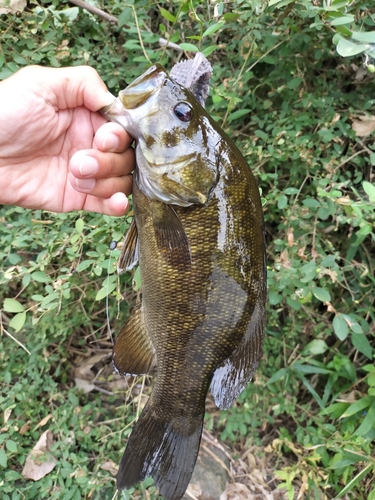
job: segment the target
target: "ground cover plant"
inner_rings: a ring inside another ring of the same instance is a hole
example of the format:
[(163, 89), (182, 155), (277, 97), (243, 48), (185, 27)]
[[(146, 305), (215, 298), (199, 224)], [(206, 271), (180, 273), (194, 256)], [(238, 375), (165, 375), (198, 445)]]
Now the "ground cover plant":
[[(375, 293), (374, 77), (370, 43), (375, 43), (375, 8), (370, 1), (269, 0), (238, 0), (231, 2), (166, 1), (89, 2), (112, 16), (111, 21), (66, 1), (30, 1), (12, 13), (6, 0), (0, 15), (0, 79), (29, 64), (60, 66), (87, 64), (94, 66), (114, 94), (156, 61), (169, 68), (189, 51), (204, 50), (214, 67), (208, 110), (238, 144), (256, 176), (263, 195), (267, 235), (269, 300), (267, 334), (263, 360), (253, 381), (230, 410), (220, 413), (207, 398), (206, 428), (232, 451), (234, 480), (250, 488), (249, 478), (259, 456), (267, 465), (269, 476), (263, 478), (267, 492), (281, 486), (285, 498), (375, 500)], [(0, 381), (1, 385), (0, 488), (4, 500), (55, 498), (64, 500), (90, 498), (110, 499), (116, 497), (114, 474), (132, 424), (149, 394), (150, 379), (123, 380), (113, 373), (110, 361), (111, 343), (106, 308), (108, 302), (109, 323), (115, 331), (122, 325), (135, 301), (139, 284), (138, 274), (117, 276), (114, 268), (119, 249), (110, 250), (111, 241), (121, 241), (132, 216), (117, 219), (88, 213), (56, 214), (4, 206), (0, 208), (0, 328)], [(49, 438), (48, 452), (41, 461), (55, 464), (51, 472), (36, 482), (21, 475), (29, 453), (43, 433)], [(118, 498), (158, 499), (151, 479)]]

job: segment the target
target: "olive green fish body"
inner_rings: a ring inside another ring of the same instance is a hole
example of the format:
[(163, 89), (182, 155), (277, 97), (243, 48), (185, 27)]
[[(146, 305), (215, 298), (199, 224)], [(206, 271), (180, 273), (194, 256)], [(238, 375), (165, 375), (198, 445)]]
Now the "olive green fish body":
[[(237, 148), (187, 90), (165, 76), (162, 87), (151, 107), (161, 127), (149, 120), (138, 134), (137, 155), (138, 166), (135, 176), (133, 195), (135, 222), (126, 241), (128, 262), (139, 259), (142, 285), (142, 300), (118, 337), (114, 352), (114, 364), (121, 373), (143, 373), (157, 366), (157, 375), (152, 394), (129, 439), (118, 473), (118, 488), (130, 487), (151, 474), (166, 500), (179, 500), (185, 491), (195, 464), (202, 430), (206, 396), (209, 386), (219, 408), (229, 408), (252, 377), (261, 356), (265, 321), (266, 279), (264, 233), (262, 209), (256, 182), (245, 160)], [(177, 116), (190, 119), (179, 127), (178, 123), (170, 128), (161, 126), (166, 113), (177, 112)], [(181, 103), (188, 103), (192, 117)], [(162, 157), (169, 168), (163, 170)], [(128, 106), (134, 101), (128, 96)], [(130, 133), (136, 134), (129, 125)]]

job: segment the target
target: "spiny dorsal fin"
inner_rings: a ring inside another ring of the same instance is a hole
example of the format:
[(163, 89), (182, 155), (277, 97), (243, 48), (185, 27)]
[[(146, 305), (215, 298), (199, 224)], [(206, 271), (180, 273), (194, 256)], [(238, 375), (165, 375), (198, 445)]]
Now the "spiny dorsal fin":
[(156, 365), (156, 357), (154, 348), (145, 326), (143, 316), (142, 306), (140, 305), (134, 308), (128, 321), (120, 332), (116, 340), (113, 353), (113, 363), (116, 370), (123, 375), (142, 375), (151, 372)]
[(120, 275), (123, 271), (128, 271), (134, 268), (138, 261), (139, 254), (138, 235), (137, 228), (134, 217), (130, 226), (125, 236), (124, 241), (119, 258), (117, 264), (117, 270)]
[(203, 107), (209, 92), (209, 83), (212, 73), (212, 69), (211, 65), (207, 59), (202, 53), (198, 52), (193, 59), (182, 61), (174, 65), (169, 76), (181, 85), (190, 90)]

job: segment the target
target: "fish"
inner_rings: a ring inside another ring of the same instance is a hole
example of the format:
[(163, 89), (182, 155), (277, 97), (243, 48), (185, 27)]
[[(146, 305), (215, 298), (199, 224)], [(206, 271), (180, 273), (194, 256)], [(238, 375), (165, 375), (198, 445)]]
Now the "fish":
[(237, 147), (204, 109), (212, 67), (203, 54), (198, 53), (194, 59), (179, 63), (173, 67), (170, 74), (159, 64), (154, 65), (119, 93), (118, 98), (101, 112), (105, 117), (120, 124), (135, 140), (136, 167), (133, 177), (133, 220), (127, 232), (118, 265), (120, 269), (131, 269), (139, 263), (141, 279), (141, 298), (115, 340), (113, 356), (114, 367), (118, 373), (136, 375), (156, 372), (153, 390), (129, 438), (117, 474), (118, 489), (130, 488), (151, 475), (165, 500), (179, 500), (187, 489), (197, 458), (202, 433), (206, 397), (209, 390), (219, 409), (228, 409), (253, 377), (262, 355), (266, 317), (266, 285), (265, 232), (262, 206), (257, 183), (245, 159)]

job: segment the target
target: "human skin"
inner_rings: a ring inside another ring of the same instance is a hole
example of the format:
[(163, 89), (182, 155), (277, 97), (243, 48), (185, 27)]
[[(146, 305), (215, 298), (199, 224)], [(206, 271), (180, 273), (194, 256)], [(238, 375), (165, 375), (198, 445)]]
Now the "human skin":
[(28, 66), (0, 83), (0, 203), (58, 212), (66, 212), (78, 210), (92, 211), (120, 217), (127, 211), (132, 182), (131, 172), (135, 167), (134, 152), (131, 146), (132, 139), (122, 127), (114, 123), (109, 123), (98, 112), (102, 107), (111, 103), (114, 99), (95, 70), (87, 66), (63, 68), (46, 68), (38, 66)]

